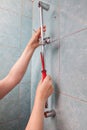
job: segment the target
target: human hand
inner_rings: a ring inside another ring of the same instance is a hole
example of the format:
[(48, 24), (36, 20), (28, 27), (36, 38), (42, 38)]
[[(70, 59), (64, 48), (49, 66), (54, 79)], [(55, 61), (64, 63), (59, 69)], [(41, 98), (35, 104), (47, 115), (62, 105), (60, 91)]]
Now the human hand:
[[(40, 45), (39, 42), (39, 41), (41, 34), (41, 28), (40, 28), (36, 31), (35, 32), (30, 40), (29, 45), (30, 43), (31, 48), (35, 49), (36, 48)], [(46, 26), (43, 26), (43, 32), (47, 31), (46, 30)]]
[(41, 79), (38, 85), (36, 93), (36, 98), (38, 98), (45, 102), (46, 102), (48, 98), (53, 92), (54, 91), (51, 77), (47, 75), (45, 79), (43, 80)]

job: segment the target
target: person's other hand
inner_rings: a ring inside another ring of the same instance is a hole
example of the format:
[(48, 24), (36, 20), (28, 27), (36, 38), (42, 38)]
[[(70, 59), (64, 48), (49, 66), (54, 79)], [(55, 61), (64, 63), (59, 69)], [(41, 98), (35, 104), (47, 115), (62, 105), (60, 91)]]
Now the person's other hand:
[[(36, 31), (35, 32), (30, 40), (29, 45), (30, 43), (31, 48), (35, 49), (36, 48), (40, 45), (39, 42), (39, 40), (41, 36), (41, 28), (40, 28)], [(47, 31), (46, 30), (46, 26), (43, 26), (43, 32)]]
[(37, 88), (36, 94), (36, 98), (42, 99), (41, 100), (46, 102), (47, 99), (53, 92), (54, 91), (51, 77), (47, 75), (45, 79), (42, 81), (42, 78), (40, 81)]

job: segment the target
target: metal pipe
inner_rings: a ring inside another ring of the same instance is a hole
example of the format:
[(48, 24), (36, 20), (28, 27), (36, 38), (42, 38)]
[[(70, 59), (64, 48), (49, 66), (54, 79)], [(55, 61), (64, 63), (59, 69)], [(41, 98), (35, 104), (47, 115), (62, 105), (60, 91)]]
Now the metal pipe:
[(41, 32), (41, 45), (42, 43), (41, 50), (42, 54), (44, 54), (44, 48), (43, 43), (44, 45), (43, 38), (43, 10), (41, 6), (40, 7), (40, 20)]
[(43, 9), (47, 11), (48, 11), (50, 7), (49, 4), (47, 4), (41, 1), (39, 1), (38, 5), (40, 9), (40, 18), (41, 32), (41, 43), (42, 45), (41, 50), (43, 56), (44, 54), (44, 39), (43, 26)]

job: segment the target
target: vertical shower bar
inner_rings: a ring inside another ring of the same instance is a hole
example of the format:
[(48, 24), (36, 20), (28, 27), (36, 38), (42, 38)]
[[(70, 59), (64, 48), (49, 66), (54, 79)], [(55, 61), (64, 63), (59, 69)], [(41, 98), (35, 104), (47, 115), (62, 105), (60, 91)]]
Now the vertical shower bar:
[(43, 10), (41, 6), (40, 7), (40, 19), (41, 31), (41, 45), (42, 43), (41, 50), (42, 54), (44, 55), (44, 48), (43, 43), (44, 45), (43, 38)]
[[(41, 45), (42, 43), (41, 49), (41, 53), (40, 53), (42, 65), (42, 79), (44, 80), (46, 76), (45, 64), (44, 53), (44, 40), (42, 39), (44, 39), (43, 26), (43, 7), (42, 6), (38, 6), (40, 7), (40, 19), (41, 33)], [(46, 108), (48, 108), (48, 102), (46, 102), (45, 107)]]
[[(42, 80), (44, 80), (46, 76), (45, 62), (44, 59), (44, 39), (43, 26), (43, 9), (47, 11), (49, 10), (49, 5), (45, 3), (44, 3), (41, 1), (39, 1), (38, 5), (40, 9), (40, 19), (41, 33), (41, 45), (42, 43), (41, 50), (41, 54), (40, 52), (42, 66)], [(45, 111), (44, 114), (45, 118), (51, 117), (55, 117), (56, 114), (54, 110), (49, 110), (51, 111)], [(46, 108), (48, 108), (48, 102), (46, 102), (45, 107)]]

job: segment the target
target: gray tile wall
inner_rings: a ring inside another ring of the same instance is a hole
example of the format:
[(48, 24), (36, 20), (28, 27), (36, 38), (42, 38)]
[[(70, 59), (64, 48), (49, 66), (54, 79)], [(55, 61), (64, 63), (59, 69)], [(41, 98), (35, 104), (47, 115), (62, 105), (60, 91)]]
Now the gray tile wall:
[[(51, 75), (53, 79), (54, 87), (55, 91), (53, 95), (49, 100), (49, 109), (54, 108), (56, 112), (56, 117), (54, 118), (45, 119), (44, 128), (44, 130), (86, 130), (87, 128), (87, 115), (86, 117), (87, 111), (87, 66), (86, 68), (87, 62), (87, 14), (86, 16), (87, 8), (87, 1), (85, 0), (70, 0), (42, 0), (50, 4), (50, 10), (47, 12), (44, 11), (44, 22), (47, 27), (47, 31), (45, 35), (49, 36), (53, 39), (57, 39), (58, 40), (54, 42), (47, 46), (46, 47), (46, 63), (47, 73)], [(32, 59), (31, 70), (31, 110), (33, 105), (35, 94), (36, 88), (41, 76), (41, 67), (40, 58), (39, 54), (41, 49), (39, 48), (38, 48), (35, 53)], [(33, 27), (34, 29), (38, 28), (40, 24), (39, 21), (39, 10), (37, 6), (38, 0), (34, 0), (33, 5)]]
[[(32, 35), (32, 1), (30, 0), (0, 0), (0, 79), (4, 78), (8, 73), (11, 68), (15, 63), (23, 51)], [(22, 80), (16, 87), (16, 88), (11, 91), (4, 99), (0, 100), (0, 130), (24, 130), (25, 127), (28, 121), (28, 120), (30, 113), (30, 84), (31, 68), (31, 64), (30, 64), (25, 75)]]
[[(56, 113), (56, 117), (54, 118), (45, 119), (44, 130), (86, 130), (87, 128), (86, 123), (87, 125), (87, 115), (86, 117), (87, 109), (87, 77), (86, 65), (87, 61), (87, 35), (86, 37), (87, 31), (87, 22), (86, 24), (87, 15), (86, 17), (87, 7), (86, 0), (80, 1), (82, 0), (74, 1), (76, 0), (69, 1), (71, 0), (43, 0), (50, 4), (50, 9), (48, 12), (44, 12), (44, 22), (47, 27), (47, 32), (46, 30), (45, 36), (50, 36), (52, 40), (57, 40), (49, 45), (47, 45), (45, 49), (46, 51), (45, 56), (46, 54), (46, 65), (47, 73), (51, 75), (53, 80), (54, 88), (55, 90), (53, 95), (49, 99), (49, 109), (55, 108)], [(0, 57), (1, 55), (0, 62), (0, 80), (6, 76), (10, 69), (19, 57), (23, 51), (27, 43), (31, 36), (31, 32), (32, 28), (36, 29), (40, 26), (39, 19), (39, 10), (37, 6), (38, 0), (34, 0), (33, 5), (33, 13), (32, 10), (32, 0), (18, 0), (14, 1), (8, 0), (0, 1)], [(41, 48), (39, 47), (35, 52), (32, 58), (32, 60), (24, 77), (20, 84), (18, 84), (16, 88), (11, 91), (5, 98), (0, 101), (0, 130), (24, 130), (28, 120), (31, 111), (33, 106), (36, 88), (41, 77), (41, 71), (40, 52)]]

